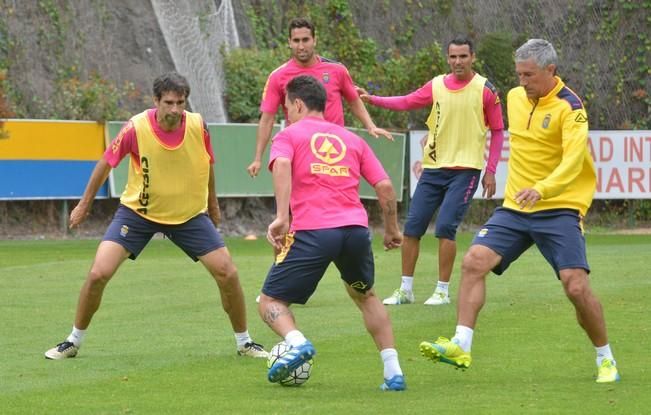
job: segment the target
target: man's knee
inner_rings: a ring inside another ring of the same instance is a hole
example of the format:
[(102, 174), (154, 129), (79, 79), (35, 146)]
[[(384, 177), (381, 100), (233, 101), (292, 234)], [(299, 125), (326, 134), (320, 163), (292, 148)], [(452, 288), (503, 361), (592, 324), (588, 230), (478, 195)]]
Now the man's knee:
[(89, 272), (87, 278), (87, 280), (90, 286), (105, 286), (110, 280), (113, 274), (113, 273), (103, 270), (101, 267), (93, 266)]
[(238, 278), (238, 273), (236, 268), (232, 261), (222, 264), (218, 265), (218, 266), (213, 274), (216, 278), (222, 281), (227, 282), (234, 280)]
[(559, 271), (559, 276), (563, 284), (563, 286), (567, 296), (571, 299), (582, 297), (590, 290), (587, 272), (581, 268), (575, 268), (571, 269), (564, 269)]
[(491, 249), (481, 245), (473, 245), (464, 256), (462, 264), (462, 275), (473, 275), (484, 276), (499, 263), (500, 257)]
[(223, 247), (200, 258), (213, 276), (219, 282), (224, 282), (237, 277), (237, 269), (230, 255), (224, 246)]

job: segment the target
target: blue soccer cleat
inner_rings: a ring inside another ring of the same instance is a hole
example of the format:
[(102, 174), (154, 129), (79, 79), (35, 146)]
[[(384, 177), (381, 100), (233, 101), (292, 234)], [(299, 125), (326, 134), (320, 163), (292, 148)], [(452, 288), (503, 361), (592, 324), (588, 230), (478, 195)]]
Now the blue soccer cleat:
[(301, 345), (297, 347), (293, 347), (274, 362), (268, 372), (268, 380), (273, 383), (279, 382), (285, 379), (295, 370), (306, 362), (311, 360), (316, 353), (315, 349), (310, 341), (306, 341)]
[(406, 384), (403, 375), (396, 375), (389, 379), (385, 379), (384, 383), (379, 386), (382, 391), (402, 391), (406, 389)]

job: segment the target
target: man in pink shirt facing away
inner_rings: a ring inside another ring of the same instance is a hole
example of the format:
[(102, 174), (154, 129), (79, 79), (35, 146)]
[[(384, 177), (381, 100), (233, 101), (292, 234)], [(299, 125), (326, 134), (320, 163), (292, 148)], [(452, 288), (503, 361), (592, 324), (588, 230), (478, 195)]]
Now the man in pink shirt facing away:
[(351, 110), (371, 135), (377, 138), (381, 135), (392, 141), (392, 135), (384, 129), (376, 127), (357, 93), (351, 77), (346, 67), (342, 64), (322, 57), (316, 54), (315, 49), (317, 42), (314, 25), (306, 19), (299, 18), (291, 21), (289, 25), (289, 47), (292, 52), (292, 57), (285, 63), (276, 69), (269, 75), (263, 91), (260, 107), (261, 114), (256, 139), (256, 148), (253, 162), (249, 165), (247, 169), (251, 177), (256, 177), (260, 170), (262, 156), (271, 136), (275, 117), (278, 107), (282, 105), (287, 123), (291, 123), (287, 116), (287, 109), (284, 105), (285, 101), (285, 88), (290, 80), (299, 75), (311, 75), (320, 81), (326, 90), (327, 98), (324, 116), (325, 120), (344, 126), (344, 117), (342, 97), (348, 102)]
[[(326, 104), (326, 91), (318, 80), (311, 76), (299, 76), (287, 83), (285, 103), (292, 124), (274, 137), (271, 150), (269, 165), (273, 178), (277, 209), (276, 219), (269, 225), (267, 237), (271, 244), (280, 251), (264, 282), (259, 307), (261, 318), (292, 348), (273, 364), (268, 373), (269, 382), (279, 382), (316, 354), (314, 346), (297, 328), (295, 319), (288, 306), (295, 303), (305, 304), (315, 290), (330, 263), (334, 262), (350, 296), (362, 313), (364, 322), (379, 351), (384, 364), (384, 381), (379, 387), (386, 391), (400, 391), (405, 389), (404, 377), (399, 364), (389, 314), (374, 291), (374, 263), (367, 215), (359, 197), (359, 184), (362, 177), (375, 189), (382, 209), (385, 227), (384, 244), (385, 250), (400, 247), (402, 237), (397, 221), (397, 200), (392, 184), (381, 164), (365, 141), (343, 127), (325, 120), (323, 114)], [(290, 206), (292, 213), (291, 228), (289, 218)]]
[(488, 80), (471, 70), (475, 58), (472, 41), (464, 37), (457, 37), (448, 44), (447, 60), (452, 73), (437, 76), (417, 90), (405, 96), (383, 97), (371, 95), (359, 88), (360, 97), (366, 102), (385, 108), (403, 111), (431, 106), (432, 110), (427, 121), (429, 132), (422, 163), (423, 170), (413, 196), (404, 230), (404, 243), (402, 247), (402, 274), (401, 286), (389, 297), (382, 302), (388, 305), (410, 304), (414, 302), (413, 281), (415, 266), (419, 255), (420, 239), (424, 234), (436, 210), (440, 209), (436, 221), (435, 235), (439, 240), (438, 259), (438, 282), (433, 294), (425, 301), (425, 305), (440, 305), (450, 303), (448, 288), (456, 254), (456, 231), (468, 208), (478, 185), (481, 171), (484, 167), (484, 153), (487, 129), (491, 131), (489, 155), (482, 180), (483, 196), (490, 199), (495, 193), (495, 173), (503, 142), (503, 122), (499, 94)]

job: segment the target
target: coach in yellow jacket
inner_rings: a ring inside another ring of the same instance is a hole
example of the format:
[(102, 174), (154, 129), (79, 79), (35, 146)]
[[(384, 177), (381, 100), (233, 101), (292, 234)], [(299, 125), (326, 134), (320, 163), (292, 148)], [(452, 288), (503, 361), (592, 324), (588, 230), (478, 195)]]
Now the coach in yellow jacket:
[(501, 275), (508, 266), (530, 247), (535, 244), (553, 268), (576, 312), (578, 321), (595, 347), (598, 372), (596, 382), (603, 383), (618, 381), (620, 377), (609, 343), (601, 304), (590, 288), (582, 219), (591, 204), (596, 185), (594, 164), (588, 149), (588, 119), (581, 100), (556, 74), (557, 56), (552, 44), (542, 39), (530, 39), (515, 52), (516, 70), (521, 85), (511, 90), (506, 98), (511, 148), (504, 204), (492, 216), (477, 234), (463, 262), (459, 296), (456, 332), (452, 339), (440, 338), (435, 342), (422, 342), (420, 348), (423, 355), (435, 362), (441, 361), (458, 367), (467, 368), (471, 363), (471, 348), (474, 329), (478, 315), (485, 301), (485, 278), (490, 270)]

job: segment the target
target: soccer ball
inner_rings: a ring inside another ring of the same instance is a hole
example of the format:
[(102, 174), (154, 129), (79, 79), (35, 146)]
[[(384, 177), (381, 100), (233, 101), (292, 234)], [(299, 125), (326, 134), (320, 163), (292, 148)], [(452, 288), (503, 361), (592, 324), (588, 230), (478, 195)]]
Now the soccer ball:
[[(308, 380), (310, 376), (313, 364), (313, 360), (311, 359), (304, 363), (295, 370), (286, 378), (278, 382), (283, 386), (300, 386)], [(281, 341), (270, 350), (267, 362), (267, 367), (271, 368), (274, 363), (288, 351), (292, 348), (285, 341)]]

